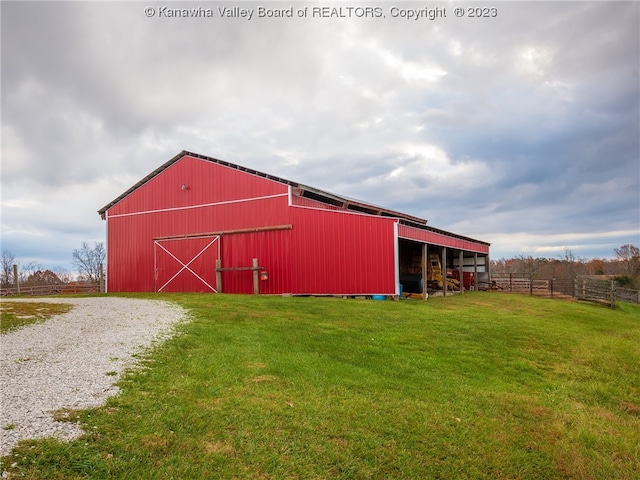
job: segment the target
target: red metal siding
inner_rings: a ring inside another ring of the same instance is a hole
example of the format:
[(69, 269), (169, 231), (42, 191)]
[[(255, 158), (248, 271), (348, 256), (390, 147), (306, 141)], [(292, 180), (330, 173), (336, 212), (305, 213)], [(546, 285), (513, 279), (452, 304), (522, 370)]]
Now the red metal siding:
[[(153, 279), (154, 265), (154, 238), (198, 234), (250, 228), (275, 226), (284, 224), (288, 221), (286, 197), (186, 210), (161, 212), (108, 218), (108, 291), (154, 291)], [(221, 242), (221, 246), (231, 248), (236, 244), (225, 236)], [(288, 241), (286, 235), (276, 236), (283, 241)], [(268, 234), (265, 238), (272, 239)]]
[(172, 209), (245, 199), (251, 197), (260, 197), (288, 194), (288, 186), (277, 182), (201, 159), (185, 156), (109, 209), (110, 217), (120, 214), (166, 209)]
[(414, 240), (430, 244), (448, 247), (473, 252), (489, 254), (489, 246), (484, 244), (474, 242), (430, 231), (404, 225), (398, 225), (398, 236), (405, 239)]
[(302, 294), (387, 294), (391, 295), (395, 293), (395, 252), (394, 219), (355, 214), (291, 207), (291, 222), (294, 226), (292, 231), (291, 272), (293, 293)]
[[(184, 157), (123, 199), (107, 211), (107, 240), (108, 258), (107, 279), (109, 291), (154, 291), (154, 238), (198, 234), (221, 231), (282, 225), (288, 223), (288, 186), (267, 179), (198, 159)], [(202, 283), (193, 276), (181, 275), (180, 282), (187, 282), (190, 286), (181, 285), (188, 291), (201, 291)], [(176, 248), (186, 258), (190, 253), (186, 243)], [(265, 282), (264, 288), (274, 288), (279, 284), (274, 280)], [(289, 241), (285, 234), (273, 236), (284, 242)], [(230, 240), (226, 243), (232, 248), (237, 240)], [(284, 266), (273, 266), (276, 272)], [(183, 183), (189, 187), (185, 190), (181, 188)], [(285, 278), (280, 274), (275, 278)], [(220, 243), (225, 244), (226, 237)], [(286, 243), (281, 248), (288, 248)]]
[[(259, 266), (263, 268), (268, 274), (268, 279), (259, 281), (260, 293), (268, 294), (291, 293), (290, 262), (289, 255), (291, 230), (272, 231), (247, 234), (222, 236), (222, 251), (221, 259), (223, 268), (251, 267), (253, 258), (257, 258)], [(222, 276), (223, 293), (253, 293), (253, 271), (223, 271)]]
[(143, 291), (148, 292), (154, 291), (154, 266), (153, 235), (148, 235), (141, 223), (134, 221), (135, 217), (125, 217), (112, 220), (107, 218), (108, 225), (107, 232), (107, 290), (111, 292)]

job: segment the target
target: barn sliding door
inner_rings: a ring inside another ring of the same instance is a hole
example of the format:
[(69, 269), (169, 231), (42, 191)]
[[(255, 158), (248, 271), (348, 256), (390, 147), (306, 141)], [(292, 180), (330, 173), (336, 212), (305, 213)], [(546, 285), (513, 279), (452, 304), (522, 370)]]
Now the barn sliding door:
[(216, 279), (216, 260), (220, 258), (220, 236), (203, 236), (196, 237), (161, 239), (154, 240), (155, 272), (155, 292), (217, 292)]

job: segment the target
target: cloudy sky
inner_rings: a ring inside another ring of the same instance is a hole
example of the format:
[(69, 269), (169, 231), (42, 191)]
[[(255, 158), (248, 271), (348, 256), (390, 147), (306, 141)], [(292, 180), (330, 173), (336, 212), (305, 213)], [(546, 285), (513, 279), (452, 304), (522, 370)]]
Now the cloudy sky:
[[(83, 242), (104, 241), (105, 230), (97, 210), (183, 149), (226, 160), (312, 186), (427, 218), (430, 225), (492, 243), (492, 258), (526, 255), (559, 258), (568, 249), (581, 258), (614, 257), (613, 249), (627, 243), (640, 244), (640, 79), (640, 2), (381, 2), (375, 3), (265, 2), (17, 2), (1, 1), (2, 249), (14, 253), (23, 265), (32, 260), (46, 267), (71, 269), (71, 252)], [(259, 18), (258, 7), (280, 9), (294, 18)], [(221, 17), (224, 9), (236, 6), (252, 12), (252, 17)], [(199, 17), (186, 19), (177, 8), (190, 8)], [(464, 7), (462, 18), (454, 16), (456, 6)], [(469, 18), (474, 11), (487, 17)], [(489, 5), (496, 9), (468, 10)]]

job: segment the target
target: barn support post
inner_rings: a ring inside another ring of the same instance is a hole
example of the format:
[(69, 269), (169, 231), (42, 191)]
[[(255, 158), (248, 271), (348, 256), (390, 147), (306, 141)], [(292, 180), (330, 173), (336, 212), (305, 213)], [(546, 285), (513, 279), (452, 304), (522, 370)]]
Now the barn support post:
[(394, 250), (394, 287), (395, 293), (392, 298), (395, 300), (401, 300), (400, 285), (400, 273), (399, 246), (398, 227), (398, 223), (394, 221), (393, 226)]
[(428, 269), (428, 244), (424, 243), (422, 249), (422, 292), (423, 300), (427, 300), (428, 296), (427, 289), (428, 275), (427, 277)]
[(478, 255), (476, 251), (474, 254), (474, 291), (478, 291), (479, 287), (478, 274)]
[(459, 256), (459, 269), (460, 289), (460, 293), (464, 293), (464, 251), (460, 249)]
[(222, 285), (222, 280), (221, 261), (220, 259), (216, 259), (216, 288), (218, 293), (222, 293), (223, 292)]
[(259, 293), (259, 267), (258, 260), (257, 258), (253, 258), (252, 262), (253, 284), (253, 291), (254, 295), (258, 295)]
[(446, 297), (447, 293), (447, 249), (446, 247), (442, 247), (442, 262), (441, 260), (442, 268), (441, 266), (442, 273), (443, 293), (443, 297)]
[(18, 272), (18, 265), (13, 263), (14, 286), (15, 284), (16, 295), (20, 295), (20, 288)]

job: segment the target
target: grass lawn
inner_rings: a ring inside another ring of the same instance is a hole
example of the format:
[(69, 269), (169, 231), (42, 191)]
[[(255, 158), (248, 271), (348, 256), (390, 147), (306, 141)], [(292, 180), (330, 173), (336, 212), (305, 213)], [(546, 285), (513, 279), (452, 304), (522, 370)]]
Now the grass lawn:
[(86, 436), (64, 444), (52, 440), (23, 442), (1, 465), (13, 478), (86, 479), (371, 479), (640, 479), (640, 305), (621, 304), (616, 311), (596, 305), (482, 292), (420, 301), (383, 302), (321, 298), (292, 298), (186, 294), (152, 296), (177, 302), (191, 311), (191, 321), (180, 326), (178, 335), (141, 359), (141, 366), (121, 378), (122, 393), (101, 408), (69, 416), (85, 424)]
[(74, 306), (66, 304), (56, 304), (41, 302), (19, 302), (3, 301), (0, 305), (0, 333), (5, 333), (24, 326), (44, 321), (52, 316), (65, 313), (71, 310)]

